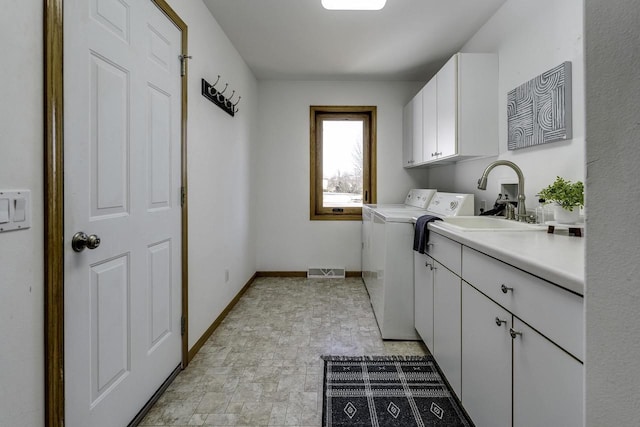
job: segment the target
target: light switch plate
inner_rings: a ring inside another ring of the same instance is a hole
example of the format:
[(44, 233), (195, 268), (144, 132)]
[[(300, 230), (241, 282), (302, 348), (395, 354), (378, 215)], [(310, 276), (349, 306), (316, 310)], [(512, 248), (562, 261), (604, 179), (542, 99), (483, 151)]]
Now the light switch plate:
[[(0, 233), (9, 231), (27, 229), (31, 227), (31, 190), (0, 190)], [(5, 214), (4, 205), (6, 199), (8, 206), (8, 214)], [(8, 215), (7, 219), (4, 215)]]

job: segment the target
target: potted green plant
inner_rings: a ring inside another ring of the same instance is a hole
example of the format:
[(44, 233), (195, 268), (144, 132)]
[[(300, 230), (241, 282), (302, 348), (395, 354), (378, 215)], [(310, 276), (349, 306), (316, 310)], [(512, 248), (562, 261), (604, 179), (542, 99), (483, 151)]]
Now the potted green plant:
[(554, 216), (556, 222), (570, 224), (577, 222), (579, 218), (579, 208), (584, 207), (584, 186), (582, 182), (578, 181), (574, 183), (570, 181), (558, 176), (553, 184), (550, 185), (539, 192), (539, 197), (545, 199), (545, 203), (554, 203)]

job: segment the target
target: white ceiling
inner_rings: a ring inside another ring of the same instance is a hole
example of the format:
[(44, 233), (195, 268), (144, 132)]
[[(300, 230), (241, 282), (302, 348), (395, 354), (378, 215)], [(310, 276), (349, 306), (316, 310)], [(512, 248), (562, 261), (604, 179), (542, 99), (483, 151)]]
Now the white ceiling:
[(485, 23), (506, 0), (389, 0), (382, 11), (329, 11), (322, 8), (320, 0), (203, 0), (231, 41), (259, 80), (406, 80), (427, 81), (453, 53), (457, 52), (472, 35)]

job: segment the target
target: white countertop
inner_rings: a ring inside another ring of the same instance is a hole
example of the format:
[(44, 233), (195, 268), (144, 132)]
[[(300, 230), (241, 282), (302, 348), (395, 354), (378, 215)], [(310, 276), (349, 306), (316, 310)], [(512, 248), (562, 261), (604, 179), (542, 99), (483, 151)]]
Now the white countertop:
[(556, 284), (579, 295), (584, 295), (585, 277), (585, 238), (570, 236), (566, 234), (549, 234), (545, 231), (459, 231), (444, 225), (439, 221), (428, 224), (430, 230), (454, 240), (464, 245), (500, 260), (515, 267)]

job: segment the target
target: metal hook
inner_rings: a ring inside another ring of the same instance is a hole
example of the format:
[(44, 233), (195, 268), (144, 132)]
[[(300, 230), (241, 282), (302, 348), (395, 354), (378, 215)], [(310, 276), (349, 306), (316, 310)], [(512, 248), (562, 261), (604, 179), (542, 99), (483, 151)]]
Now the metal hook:
[(241, 99), (241, 96), (239, 96), (237, 102), (233, 104), (234, 107), (237, 106)]
[(224, 91), (223, 89), (220, 93), (219, 91), (219, 95), (221, 95), (226, 91), (228, 87), (228, 83), (226, 83), (225, 86)]
[(217, 83), (218, 83), (220, 79), (220, 75), (218, 75), (217, 78), (217, 80), (210, 86), (215, 87)]
[(208, 89), (208, 94), (211, 96), (216, 96), (217, 92), (217, 90), (212, 86), (214, 85), (210, 85)]
[(231, 101), (235, 94), (235, 90), (233, 90), (231, 96), (230, 95), (227, 99), (227, 100), (230, 104), (231, 102)]

